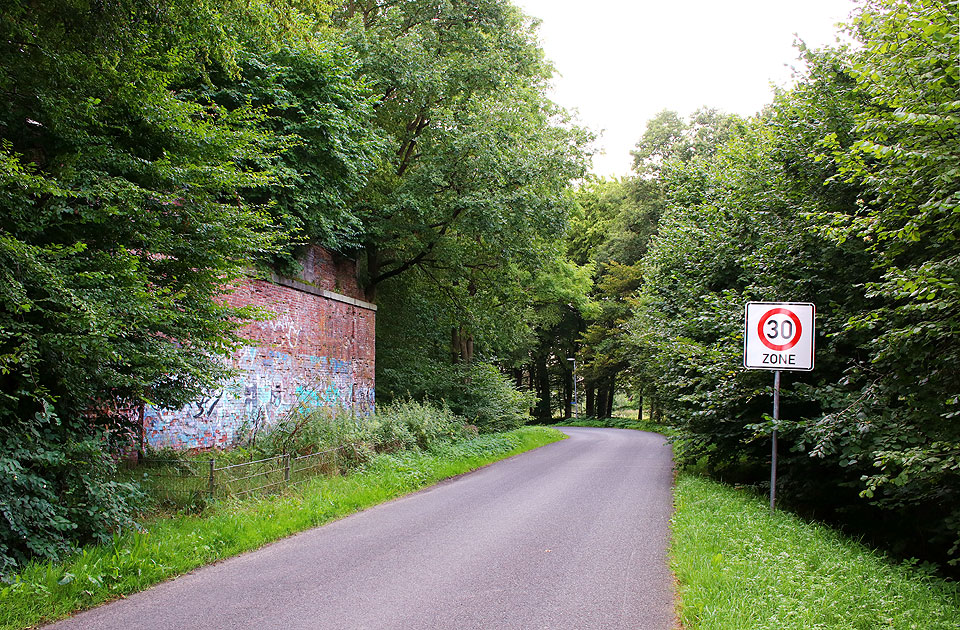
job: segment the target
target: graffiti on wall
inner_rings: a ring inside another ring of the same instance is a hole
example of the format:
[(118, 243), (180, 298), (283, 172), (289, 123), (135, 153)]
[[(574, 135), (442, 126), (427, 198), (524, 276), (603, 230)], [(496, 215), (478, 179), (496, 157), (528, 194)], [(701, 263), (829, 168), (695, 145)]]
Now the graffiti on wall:
[(245, 438), (249, 434), (274, 423), (286, 412), (298, 405), (344, 408), (361, 413), (371, 412), (374, 404), (374, 388), (365, 386), (357, 376), (363, 366), (358, 362), (318, 356), (298, 356), (276, 350), (246, 346), (235, 358), (235, 366), (240, 372), (239, 376), (203, 398), (180, 409), (165, 409), (149, 406), (144, 411), (145, 438), (150, 447), (186, 449), (230, 446)]
[[(228, 363), (237, 376), (202, 398), (180, 409), (149, 407), (144, 408), (144, 440), (152, 448), (198, 449), (233, 445), (264, 426), (271, 425), (297, 405), (344, 408), (361, 413), (372, 411), (374, 405), (375, 317), (376, 306), (363, 302), (355, 278), (355, 266), (347, 261), (335, 261), (331, 254), (319, 248), (310, 248), (304, 262), (304, 272), (317, 286), (250, 277), (235, 284), (225, 298), (233, 306), (252, 305), (275, 312), (275, 317), (249, 324), (242, 333), (251, 343), (234, 354)], [(352, 279), (348, 287), (352, 297), (330, 292), (341, 278)]]

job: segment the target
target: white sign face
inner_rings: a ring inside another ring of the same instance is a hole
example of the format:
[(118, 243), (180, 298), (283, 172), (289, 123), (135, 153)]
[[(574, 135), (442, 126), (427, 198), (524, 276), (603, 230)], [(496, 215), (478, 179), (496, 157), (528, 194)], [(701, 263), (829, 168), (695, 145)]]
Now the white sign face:
[(815, 306), (810, 303), (773, 303), (751, 302), (746, 305), (744, 348), (744, 366), (749, 369), (786, 370), (812, 370), (814, 365), (814, 334)]

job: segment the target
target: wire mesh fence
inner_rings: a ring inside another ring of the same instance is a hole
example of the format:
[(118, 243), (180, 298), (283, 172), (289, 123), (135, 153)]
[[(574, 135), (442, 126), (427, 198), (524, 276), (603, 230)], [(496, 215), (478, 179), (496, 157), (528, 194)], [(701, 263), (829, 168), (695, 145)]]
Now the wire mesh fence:
[(346, 445), (305, 455), (286, 454), (253, 461), (219, 465), (216, 459), (168, 459), (142, 458), (128, 467), (127, 474), (139, 482), (144, 491), (161, 504), (185, 505), (209, 499), (233, 496), (241, 497), (257, 494), (276, 492), (293, 485), (298, 485), (320, 474), (337, 474), (354, 454), (352, 446)]
[(141, 459), (139, 462), (128, 464), (124, 476), (136, 480), (147, 494), (160, 504), (184, 505), (199, 501), (211, 496), (210, 478), (216, 478), (212, 472), (215, 468), (215, 460), (183, 459)]

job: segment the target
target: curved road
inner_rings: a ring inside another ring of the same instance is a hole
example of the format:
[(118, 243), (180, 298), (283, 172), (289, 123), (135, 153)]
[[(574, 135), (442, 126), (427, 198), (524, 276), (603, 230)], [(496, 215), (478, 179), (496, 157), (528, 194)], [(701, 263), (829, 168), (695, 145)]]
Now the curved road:
[(617, 429), (564, 428), (569, 438), (333, 523), (191, 573), (125, 599), (89, 611), (49, 627), (60, 629), (317, 629), (483, 629), (670, 630), (673, 626), (673, 587), (665, 553), (672, 502), (672, 465), (669, 447), (660, 435)]

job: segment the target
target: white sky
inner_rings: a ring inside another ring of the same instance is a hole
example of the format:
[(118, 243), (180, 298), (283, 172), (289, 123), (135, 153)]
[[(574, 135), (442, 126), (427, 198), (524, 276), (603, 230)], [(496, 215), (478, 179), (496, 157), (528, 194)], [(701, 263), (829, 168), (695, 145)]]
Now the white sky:
[(813, 48), (834, 43), (837, 34), (836, 23), (845, 21), (856, 6), (855, 0), (697, 0), (511, 0), (528, 15), (542, 19), (540, 42), (557, 71), (552, 97), (559, 105), (578, 111), (580, 122), (601, 135), (596, 147), (605, 153), (594, 157), (594, 172), (600, 175), (629, 175), (632, 149), (643, 134), (646, 121), (665, 108), (687, 116), (702, 105), (741, 115), (752, 115), (772, 100), (771, 84), (790, 85), (790, 65), (796, 65), (795, 33)]

